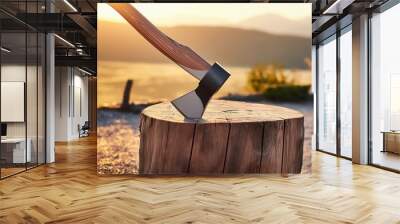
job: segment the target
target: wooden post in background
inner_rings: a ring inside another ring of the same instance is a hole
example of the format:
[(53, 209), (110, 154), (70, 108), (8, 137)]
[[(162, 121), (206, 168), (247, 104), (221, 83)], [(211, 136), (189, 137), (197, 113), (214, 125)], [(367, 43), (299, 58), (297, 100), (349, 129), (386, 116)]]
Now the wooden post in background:
[(124, 110), (129, 109), (130, 105), (130, 95), (133, 83), (133, 80), (129, 79), (128, 81), (127, 79), (125, 86), (121, 106), (120, 108)]
[(89, 118), (90, 132), (92, 133), (96, 133), (97, 131), (97, 78), (95, 77), (89, 77), (88, 82), (88, 90), (89, 88), (88, 94), (89, 106), (88, 104)]

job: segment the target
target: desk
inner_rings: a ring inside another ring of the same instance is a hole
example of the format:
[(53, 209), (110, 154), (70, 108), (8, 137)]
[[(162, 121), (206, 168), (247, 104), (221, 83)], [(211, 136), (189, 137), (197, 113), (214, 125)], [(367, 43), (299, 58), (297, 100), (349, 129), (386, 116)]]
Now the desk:
[(383, 136), (383, 152), (390, 152), (400, 154), (400, 131), (384, 131), (386, 132), (382, 132)]
[(27, 149), (25, 153), (25, 138), (4, 138), (6, 139), (1, 139), (2, 151), (2, 157), (9, 163), (20, 163), (31, 162), (31, 143), (32, 143), (30, 138), (27, 138), (26, 142), (28, 142), (26, 149)]

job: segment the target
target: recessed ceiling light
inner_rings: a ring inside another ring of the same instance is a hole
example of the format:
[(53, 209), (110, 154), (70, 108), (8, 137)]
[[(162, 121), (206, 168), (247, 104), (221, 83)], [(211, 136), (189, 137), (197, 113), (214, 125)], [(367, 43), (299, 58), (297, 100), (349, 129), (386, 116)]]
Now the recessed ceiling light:
[(84, 74), (88, 74), (86, 75), (92, 76), (93, 74), (79, 67), (78, 66), (78, 70), (84, 73)]
[(356, 0), (337, 0), (327, 8), (322, 14), (342, 14), (344, 9), (346, 8), (354, 2)]
[(54, 36), (69, 46), (73, 48), (75, 48), (75, 45), (68, 41), (62, 37), (56, 34), (54, 34)]
[(8, 53), (9, 53), (11, 52), (12, 51), (4, 47), (1, 47), (1, 51)]
[(78, 10), (67, 0), (63, 0), (65, 4), (67, 4), (74, 12), (78, 12)]

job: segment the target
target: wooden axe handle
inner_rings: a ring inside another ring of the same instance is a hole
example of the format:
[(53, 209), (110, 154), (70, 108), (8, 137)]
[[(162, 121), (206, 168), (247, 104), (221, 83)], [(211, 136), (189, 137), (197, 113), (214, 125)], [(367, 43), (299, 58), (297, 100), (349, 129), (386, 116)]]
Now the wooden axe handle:
[[(114, 9), (149, 42), (166, 56), (186, 70), (200, 80), (204, 76), (211, 67), (212, 66), (187, 46), (182, 45), (170, 38), (162, 32), (142, 15), (133, 5), (125, 3), (109, 3), (112, 8)], [(199, 74), (192, 74), (195, 73), (201, 73)]]

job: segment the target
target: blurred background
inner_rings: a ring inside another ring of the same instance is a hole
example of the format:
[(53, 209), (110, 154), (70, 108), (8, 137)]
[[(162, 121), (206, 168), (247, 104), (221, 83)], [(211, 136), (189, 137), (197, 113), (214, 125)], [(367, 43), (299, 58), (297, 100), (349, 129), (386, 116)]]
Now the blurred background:
[[(188, 46), (204, 58), (211, 64), (217, 61), (225, 67), (232, 75), (227, 84), (223, 87), (216, 97), (231, 94), (248, 94), (255, 90), (252, 86), (248, 86), (248, 74), (255, 71), (270, 73), (274, 70), (286, 76), (286, 81), (300, 85), (311, 85), (311, 76), (308, 64), (311, 53), (311, 10), (308, 4), (266, 4), (260, 5), (244, 3), (240, 4), (225, 4), (135, 4), (135, 7), (153, 23), (174, 40)], [(107, 4), (99, 4), (98, 11), (98, 61), (99, 79), (98, 106), (114, 106), (121, 102), (123, 91), (115, 91), (119, 89), (123, 89), (127, 79), (132, 79), (134, 83), (130, 98), (134, 102), (148, 102), (162, 100), (171, 100), (191, 90), (197, 85), (197, 81), (178, 66), (163, 55), (149, 43), (132, 27)]]

